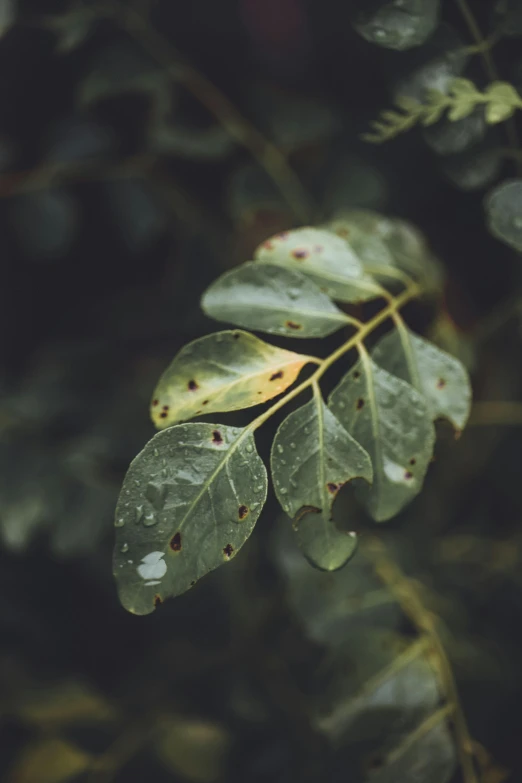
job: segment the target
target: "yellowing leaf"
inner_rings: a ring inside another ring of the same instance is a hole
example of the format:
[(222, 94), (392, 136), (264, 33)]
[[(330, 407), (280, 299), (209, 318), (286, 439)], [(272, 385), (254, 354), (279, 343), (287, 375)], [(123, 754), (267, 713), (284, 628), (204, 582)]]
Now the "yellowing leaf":
[(281, 393), (293, 383), (310, 357), (275, 347), (244, 331), (235, 330), (215, 333), (194, 341), (181, 350), (162, 376), (154, 393), (151, 408), (151, 417), (158, 428), (165, 428), (177, 422), (204, 414), (237, 410), (253, 406), (267, 401)]
[(33, 691), (26, 693), (18, 708), (18, 715), (27, 722), (42, 726), (48, 729), (50, 724), (59, 725), (66, 725), (79, 721), (104, 721), (113, 719), (115, 715), (115, 710), (101, 695), (79, 683), (71, 682), (62, 682), (51, 688), (38, 688)]
[(52, 738), (36, 742), (24, 749), (12, 768), (8, 779), (10, 783), (65, 783), (88, 768), (93, 760), (90, 756), (71, 744), (58, 738)]
[(132, 463), (126, 475), (116, 510), (116, 542), (113, 565), (121, 602), (125, 608), (136, 614), (148, 614), (166, 598), (184, 593), (200, 578), (219, 566), (231, 560), (250, 535), (261, 512), (267, 493), (266, 469), (257, 452), (252, 431), (223, 425), (200, 423), (191, 423), (172, 427), (155, 435)]
[(261, 262), (248, 262), (222, 275), (208, 288), (202, 299), (202, 308), (207, 315), (220, 321), (224, 321), (254, 330), (301, 338), (324, 337), (347, 325), (349, 321), (346, 316), (314, 282), (296, 270)]
[(167, 716), (159, 722), (157, 735), (154, 742), (157, 754), (164, 764), (178, 776), (196, 783), (212, 783), (222, 778), (225, 761), (232, 744), (230, 734), (219, 724), (208, 721), (195, 719), (185, 716)]

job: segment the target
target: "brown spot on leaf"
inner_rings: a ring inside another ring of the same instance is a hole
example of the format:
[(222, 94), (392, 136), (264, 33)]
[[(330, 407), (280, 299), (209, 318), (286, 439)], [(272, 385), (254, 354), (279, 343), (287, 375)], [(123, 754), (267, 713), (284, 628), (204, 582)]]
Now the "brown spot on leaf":
[(158, 594), (157, 593), (154, 597), (154, 606), (157, 607), (162, 603), (162, 599), (160, 595)]
[(207, 405), (209, 401), (208, 398), (206, 401), (205, 399), (202, 403), (203, 406)]
[(272, 381), (283, 378), (284, 373), (283, 372), (282, 370), (279, 371), (274, 373), (270, 376), (269, 380)]
[(296, 248), (291, 253), (291, 255), (294, 259), (298, 260), (302, 260), (306, 259), (309, 255), (309, 251), (303, 248)]
[(154, 407), (158, 405), (160, 400), (156, 399), (152, 401), (152, 406)]
[(411, 458), (409, 461), (409, 464), (412, 465), (412, 466), (416, 464), (416, 460), (415, 458)]
[(190, 585), (191, 587), (195, 585), (196, 584), (196, 580), (194, 580), (190, 582)]
[(327, 487), (328, 491), (332, 494), (335, 494), (339, 488), (337, 484), (330, 482), (331, 483), (327, 483)]
[(164, 411), (159, 414), (160, 418), (166, 418), (168, 414), (166, 414), (168, 413)]
[(169, 410), (169, 406), (168, 405), (164, 405), (163, 408), (164, 411), (168, 411)]
[(413, 474), (409, 471), (405, 471), (404, 476), (404, 477), (406, 480), (410, 480), (413, 478)]
[(238, 516), (240, 520), (242, 520), (246, 517), (249, 512), (249, 510), (248, 506), (244, 505), (240, 505), (238, 509)]
[(317, 253), (321, 253), (323, 250), (324, 249), (322, 245), (315, 245), (314, 250)]
[(287, 321), (286, 324), (287, 327), (294, 330), (298, 330), (302, 328), (302, 325), (294, 322), (292, 321)]
[(359, 379), (361, 374), (359, 371), (354, 371), (353, 376), (354, 379)]
[(279, 239), (284, 240), (288, 237), (288, 232), (284, 231), (279, 233), (278, 233), (275, 238)]
[(356, 403), (356, 408), (357, 410), (361, 410), (364, 406), (365, 402), (363, 398), (359, 398)]
[(267, 241), (263, 242), (262, 247), (267, 250), (271, 250), (273, 249), (273, 245), (271, 241), (269, 240), (265, 240)]
[(437, 382), (437, 388), (439, 389), (443, 389), (446, 385), (446, 380), (442, 378), (440, 378)]
[(223, 548), (223, 552), (227, 558), (231, 557), (234, 551), (234, 550), (233, 546), (229, 543)]
[(336, 232), (338, 236), (345, 238), (348, 237), (350, 233), (348, 229), (346, 228), (338, 228)]
[(215, 429), (212, 433), (212, 442), (216, 445), (220, 445), (223, 441), (223, 439), (220, 431)]
[(192, 379), (190, 379), (187, 385), (189, 390), (192, 391), (194, 391), (198, 389), (199, 387), (196, 381)]
[(234, 332), (233, 337), (233, 339), (238, 340), (240, 337), (241, 336), (240, 332)]
[(180, 551), (182, 548), (181, 537), (181, 533), (178, 531), (171, 539), (169, 543), (171, 549), (176, 552)]
[(314, 506), (308, 505), (304, 505), (306, 506), (301, 507), (295, 516), (293, 520), (293, 527), (297, 528), (298, 524), (303, 517), (310, 513), (319, 514), (322, 510)]

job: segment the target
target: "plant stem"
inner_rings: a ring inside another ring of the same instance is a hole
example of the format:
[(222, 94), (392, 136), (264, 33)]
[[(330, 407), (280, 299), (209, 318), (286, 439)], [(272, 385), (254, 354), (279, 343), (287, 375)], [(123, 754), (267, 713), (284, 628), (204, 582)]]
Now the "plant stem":
[(315, 386), (319, 380), (330, 367), (346, 353), (354, 347), (362, 345), (363, 340), (382, 323), (390, 317), (410, 300), (422, 293), (422, 289), (414, 282), (412, 285), (398, 296), (389, 300), (389, 304), (378, 313), (368, 322), (359, 326), (355, 334), (329, 356), (322, 360), (318, 360), (318, 369), (308, 378), (280, 399), (266, 411), (251, 422), (246, 429), (250, 431), (254, 431), (267, 421), (272, 415), (297, 396), (311, 386)]
[[(474, 15), (466, 0), (456, 0), (457, 4), (464, 19), (479, 51), (484, 67), (485, 72), (491, 81), (498, 81), (499, 77), (497, 70), (490, 51), (491, 47), (487, 45), (487, 41), (482, 34)], [(519, 149), (519, 141), (515, 121), (511, 118), (505, 122), (509, 147), (515, 150)], [(517, 159), (517, 170), (519, 174), (522, 169), (522, 164)]]
[(261, 133), (237, 110), (233, 104), (208, 78), (187, 62), (178, 50), (145, 19), (131, 7), (126, 7), (115, 0), (115, 4), (121, 24), (133, 38), (137, 40), (155, 61), (164, 67), (174, 82), (183, 84), (204, 107), (210, 112), (235, 140), (249, 150), (252, 155), (272, 179), (297, 219), (304, 223), (310, 222), (313, 210), (313, 206), (299, 179), (287, 162), (285, 155)]
[(438, 671), (447, 702), (453, 709), (453, 721), (455, 736), (464, 783), (478, 783), (473, 756), (473, 741), (469, 733), (465, 716), (460, 701), (452, 669), (437, 629), (437, 617), (425, 607), (420, 597), (419, 590), (414, 581), (405, 577), (396, 563), (389, 557), (383, 544), (379, 539), (373, 538), (366, 544), (366, 550), (374, 565), (376, 573), (388, 587), (405, 613), (413, 623), (421, 635), (427, 636), (436, 655)]

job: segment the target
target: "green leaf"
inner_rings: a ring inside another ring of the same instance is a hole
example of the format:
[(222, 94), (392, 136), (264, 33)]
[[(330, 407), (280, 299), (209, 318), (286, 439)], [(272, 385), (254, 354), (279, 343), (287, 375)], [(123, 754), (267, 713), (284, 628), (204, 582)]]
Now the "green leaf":
[(281, 393), (293, 383), (310, 357), (273, 346), (246, 332), (236, 330), (220, 332), (203, 337), (182, 348), (162, 376), (154, 392), (151, 407), (151, 417), (158, 428), (168, 427), (177, 422), (204, 414), (237, 410), (263, 403)]
[(449, 109), (448, 114), (448, 119), (453, 122), (457, 121), (466, 117), (470, 115), (474, 111), (475, 107), (475, 103), (471, 101), (467, 101), (459, 101)]
[(381, 237), (365, 228), (363, 219), (362, 226), (359, 222), (359, 216), (362, 211), (354, 210), (332, 221), (329, 225), (330, 230), (340, 237), (344, 239), (360, 259), (365, 270), (378, 276), (377, 270), (396, 267), (393, 256), (386, 244)]
[(267, 472), (256, 450), (253, 433), (247, 429), (203, 423), (191, 423), (177, 426), (156, 434), (132, 463), (125, 478), (116, 511), (116, 542), (114, 556), (114, 572), (121, 602), (126, 609), (136, 614), (149, 614), (162, 600), (185, 592), (200, 578), (232, 558), (249, 537), (260, 514), (267, 495)]
[(486, 196), (485, 207), (489, 231), (496, 237), (518, 251), (522, 253), (522, 179), (511, 179), (501, 183)]
[(361, 357), (352, 370), (348, 372), (330, 396), (329, 407), (345, 428), (368, 452), (372, 460), (374, 476), (372, 488), (357, 487), (355, 491), (375, 521), (384, 521), (394, 516), (419, 493), (432, 455), (435, 437), (430, 412), (423, 397), (411, 386), (382, 369), (365, 353), (361, 353)]
[(322, 291), (336, 300), (349, 302), (366, 300), (380, 295), (377, 285), (364, 278), (363, 265), (357, 256), (344, 241), (331, 232), (323, 229), (309, 228), (301, 228), (293, 231), (280, 233), (260, 245), (255, 252), (256, 260), (296, 269), (310, 278), (319, 286)]
[(412, 385), (424, 396), (433, 420), (441, 417), (449, 420), (459, 432), (463, 429), (470, 414), (471, 400), (471, 387), (468, 375), (460, 361), (428, 341), (416, 335), (405, 326), (401, 324), (382, 338), (375, 347), (372, 353), (373, 360), (382, 368)]
[(347, 325), (348, 319), (314, 283), (298, 271), (260, 262), (248, 262), (222, 275), (208, 288), (202, 299), (202, 307), (205, 313), (216, 320), (231, 322), (239, 326), (265, 332), (303, 338), (324, 337)]
[(319, 396), (314, 394), (313, 399), (287, 417), (277, 431), (272, 448), (271, 467), (276, 494), (285, 512), (293, 517), (300, 545), (308, 559), (315, 565), (324, 570), (336, 570), (345, 564), (355, 551), (356, 539), (354, 535), (339, 530), (332, 519), (332, 504), (343, 484), (357, 478), (372, 482), (372, 468), (369, 456), (361, 446), (347, 433)]
[(471, 80), (464, 78), (455, 78), (449, 86), (449, 93), (465, 100), (477, 101), (481, 99), (481, 94)]

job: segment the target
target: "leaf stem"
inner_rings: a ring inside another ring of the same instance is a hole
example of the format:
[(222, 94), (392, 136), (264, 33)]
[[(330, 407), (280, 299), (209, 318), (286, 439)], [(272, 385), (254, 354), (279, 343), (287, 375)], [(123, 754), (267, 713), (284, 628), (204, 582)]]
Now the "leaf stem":
[(423, 290), (418, 284), (414, 283), (396, 298), (390, 296), (388, 304), (368, 322), (360, 325), (356, 332), (343, 344), (327, 357), (319, 361), (317, 370), (312, 375), (281, 398), (273, 405), (250, 423), (246, 429), (250, 431), (254, 431), (267, 421), (275, 413), (290, 401), (310, 387), (315, 387), (320, 379), (329, 368), (348, 351), (357, 346), (361, 346), (364, 339), (380, 325), (413, 298), (421, 294)]
[(453, 709), (453, 722), (455, 736), (464, 783), (478, 783), (474, 762), (473, 741), (469, 733), (467, 722), (460, 701), (453, 671), (437, 629), (437, 616), (423, 605), (419, 590), (415, 582), (404, 575), (397, 564), (388, 556), (384, 544), (378, 538), (373, 538), (367, 543), (366, 551), (373, 563), (376, 573), (393, 594), (404, 612), (413, 623), (421, 635), (429, 639), (436, 656), (437, 667), (446, 699)]

